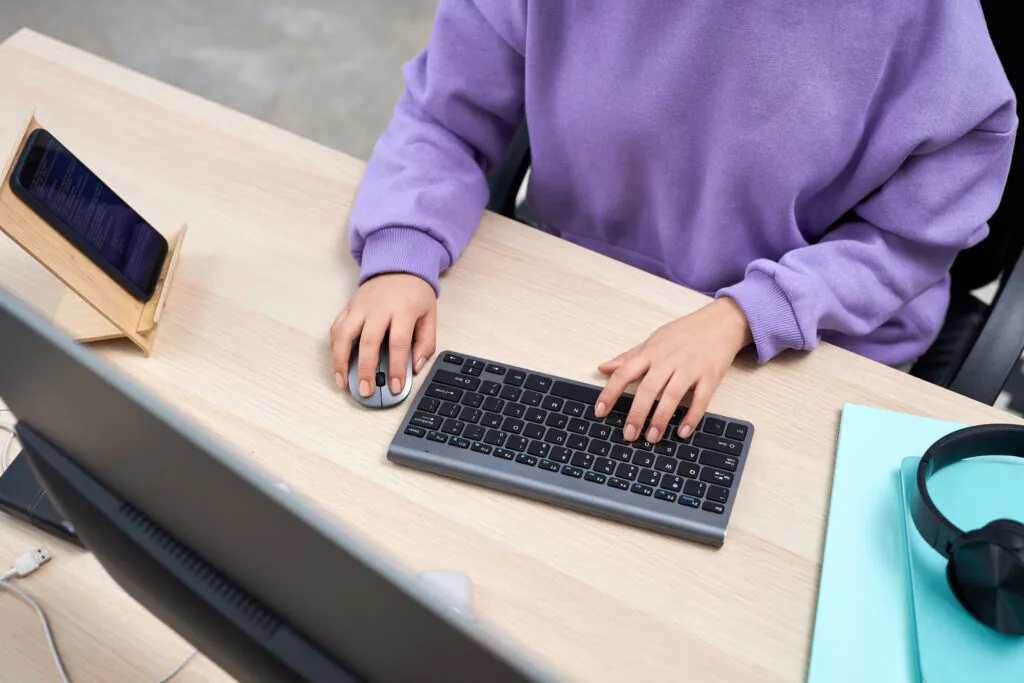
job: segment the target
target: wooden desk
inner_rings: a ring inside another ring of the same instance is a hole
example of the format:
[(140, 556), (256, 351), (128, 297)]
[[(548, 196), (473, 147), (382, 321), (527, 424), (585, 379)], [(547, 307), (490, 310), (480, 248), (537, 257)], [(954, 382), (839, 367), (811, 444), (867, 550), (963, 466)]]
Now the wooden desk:
[[(98, 345), (97, 350), (147, 388), (171, 403), (409, 570), (458, 567), (473, 578), (478, 614), (567, 678), (582, 681), (796, 681), (806, 675), (839, 414), (846, 401), (967, 422), (1006, 420), (1008, 416), (828, 345), (810, 354), (785, 356), (760, 369), (746, 358), (726, 377), (711, 409), (751, 420), (758, 429), (724, 547), (716, 550), (391, 465), (385, 459), (386, 446), (404, 413), (361, 410), (335, 387), (328, 351), (328, 328), (356, 284), (357, 268), (348, 256), (345, 222), (364, 165), (356, 160), (25, 30), (0, 46), (0, 138), (6, 146), (28, 109), (38, 107), (38, 118), (153, 222), (166, 227), (191, 226), (179, 273), (152, 360), (123, 342)], [(702, 304), (703, 296), (502, 218), (488, 216), (459, 264), (441, 282), (439, 345), (583, 380), (595, 380), (595, 364), (636, 343), (657, 326)], [(46, 608), (71, 674), (78, 681), (156, 681), (187, 652), (187, 645), (125, 595), (87, 554), (46, 538), (57, 558), (23, 584)], [(0, 681), (51, 682), (56, 678), (34, 613), (0, 594)], [(0, 244), (0, 285), (23, 294), (43, 310), (56, 301), (56, 285), (8, 244)], [(19, 522), (0, 517), (0, 565), (46, 537)], [(181, 674), (180, 682), (224, 681), (224, 674), (201, 656)]]

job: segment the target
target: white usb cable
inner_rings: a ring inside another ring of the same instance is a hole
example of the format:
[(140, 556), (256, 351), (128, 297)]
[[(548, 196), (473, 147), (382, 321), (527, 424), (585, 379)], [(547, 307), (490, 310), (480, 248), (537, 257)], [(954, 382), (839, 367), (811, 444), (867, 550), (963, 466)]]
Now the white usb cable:
[(6, 424), (0, 423), (0, 430), (4, 431), (9, 433), (0, 447), (0, 474), (7, 469), (9, 452), (13, 443), (16, 438), (16, 434), (13, 427)]
[[(16, 559), (11, 569), (0, 576), (0, 589), (5, 589), (31, 606), (40, 618), (50, 651), (61, 679), (62, 683), (71, 683), (70, 679), (66, 672), (54, 639), (51, 627), (40, 605), (29, 595), (18, 587), (11, 584), (10, 579), (23, 578), (33, 573), (52, 559), (52, 553), (43, 546), (33, 551), (23, 554)], [(197, 654), (197, 650), (193, 649), (171, 672), (161, 679), (158, 683), (167, 683), (185, 667)]]

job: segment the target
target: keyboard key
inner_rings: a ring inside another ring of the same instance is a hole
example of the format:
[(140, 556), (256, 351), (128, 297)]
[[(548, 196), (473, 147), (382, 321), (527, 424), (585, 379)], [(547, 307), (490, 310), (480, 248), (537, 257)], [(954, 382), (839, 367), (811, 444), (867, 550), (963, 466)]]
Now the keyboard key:
[(491, 428), (495, 428), (499, 427), (502, 421), (501, 416), (493, 413), (486, 413), (481, 420), (481, 424), (486, 427)]
[(575, 466), (586, 469), (590, 468), (594, 461), (594, 456), (591, 454), (579, 451), (574, 454), (571, 463)]
[(568, 415), (571, 417), (582, 417), (585, 411), (585, 407), (581, 404), (568, 400), (562, 410), (563, 413)]
[(696, 479), (700, 470), (699, 466), (685, 463), (680, 463), (677, 473), (678, 475), (692, 479)]
[(699, 454), (699, 449), (692, 446), (682, 445), (677, 448), (676, 457), (687, 462), (696, 462)]
[(747, 437), (748, 429), (746, 425), (735, 423), (729, 423), (724, 434), (727, 438), (740, 441), (744, 441)]
[(703, 510), (713, 512), (717, 514), (723, 514), (725, 509), (724, 505), (716, 502), (710, 501), (705, 501), (702, 507)]
[(490, 454), (492, 450), (492, 446), (484, 443), (476, 442), (470, 447), (473, 451), (484, 454)]
[(461, 366), (465, 361), (464, 357), (451, 353), (446, 353), (442, 358), (443, 362), (457, 365)]
[(434, 431), (432, 431), (427, 434), (427, 438), (432, 441), (440, 443), (447, 443), (447, 435)]
[(550, 388), (552, 384), (552, 380), (550, 378), (534, 374), (530, 374), (526, 380), (524, 386), (529, 389), (543, 393), (546, 393)]
[(499, 398), (493, 397), (487, 397), (482, 404), (483, 409), (490, 412), (500, 412), (504, 409), (505, 401)]
[(568, 434), (565, 445), (570, 448), (576, 450), (585, 450), (589, 442), (589, 438), (576, 434)]
[(548, 457), (552, 460), (561, 463), (568, 463), (573, 453), (570, 449), (563, 447), (555, 447), (551, 449)]
[(665, 456), (658, 456), (655, 460), (655, 467), (657, 470), (671, 474), (674, 473), (678, 461), (671, 457)]
[(459, 406), (454, 403), (447, 403), (443, 403), (438, 410), (438, 414), (445, 417), (452, 418), (457, 417), (459, 412)]
[(441, 417), (424, 413), (415, 412), (410, 419), (410, 424), (430, 430), (437, 430), (441, 428), (443, 421)]
[(512, 451), (507, 450), (503, 448), (495, 448), (493, 454), (496, 457), (502, 458), (508, 460), (512, 460), (516, 457), (516, 453)]
[(681, 477), (666, 474), (662, 476), (662, 480), (660, 486), (665, 489), (676, 492), (681, 491), (685, 480)]
[(503, 446), (508, 438), (508, 433), (494, 429), (490, 429), (487, 433), (484, 440), (487, 443), (496, 446)]
[(462, 449), (466, 449), (470, 447), (471, 443), (469, 440), (461, 437), (454, 436), (449, 439), (449, 444), (457, 447)]
[(465, 425), (463, 422), (453, 419), (445, 420), (442, 430), (446, 433), (457, 436), (461, 434)]
[(615, 412), (611, 412), (605, 419), (605, 424), (613, 428), (623, 428), (627, 417), (626, 414)]
[(678, 494), (662, 489), (657, 489), (654, 494), (655, 498), (669, 502), (675, 502)]
[(466, 365), (459, 371), (463, 374), (471, 376), (479, 376), (483, 370), (482, 366), (472, 365)]
[(643, 484), (646, 484), (652, 486), (658, 486), (661, 476), (661, 474), (653, 470), (647, 469), (643, 469), (636, 479)]
[(519, 418), (525, 414), (526, 407), (518, 403), (511, 402), (507, 403), (502, 411), (502, 414), (510, 417)]
[(611, 428), (606, 425), (596, 423), (591, 425), (589, 432), (589, 436), (607, 440), (610, 436)]
[(585, 408), (584, 414), (584, 418), (589, 421), (599, 423), (603, 422), (603, 418), (597, 416), (593, 405), (587, 404)]
[(526, 377), (526, 373), (520, 370), (509, 370), (506, 375), (504, 381), (506, 385), (510, 385), (516, 387), (521, 387)]
[(719, 486), (712, 485), (708, 487), (706, 499), (723, 504), (728, 502), (730, 490)]
[(733, 474), (720, 470), (709, 467), (704, 467), (700, 474), (700, 480), (705, 482), (712, 483), (722, 486), (729, 487), (733, 484)]
[(586, 405), (593, 405), (600, 394), (600, 390), (596, 388), (573, 384), (563, 381), (554, 381), (550, 389), (550, 393), (555, 396), (563, 398)]
[(702, 431), (712, 435), (721, 436), (724, 434), (725, 427), (726, 425), (724, 420), (712, 417), (705, 417)]
[(581, 478), (584, 474), (584, 470), (574, 466), (570, 465), (564, 465), (561, 470), (561, 473), (564, 475), (571, 476), (575, 478)]
[(534, 407), (526, 408), (524, 415), (524, 419), (531, 422), (542, 423), (547, 416), (547, 413), (543, 410)]
[(522, 393), (521, 402), (528, 406), (533, 406), (535, 407), (540, 405), (543, 398), (543, 395), (535, 391), (526, 390)]
[(489, 396), (498, 396), (501, 388), (501, 385), (495, 382), (489, 381), (484, 381), (480, 388), (480, 392)]
[(632, 442), (625, 439), (623, 431), (621, 428), (614, 428), (611, 433), (610, 439), (613, 443), (621, 445), (632, 445)]
[(648, 497), (652, 495), (654, 491), (652, 487), (639, 483), (634, 483), (630, 489), (631, 492), (636, 494), (643, 495)]
[(646, 451), (652, 451), (654, 444), (649, 442), (645, 439), (639, 439), (633, 442), (633, 447), (639, 449)]
[(565, 445), (568, 435), (565, 431), (558, 430), (553, 428), (549, 428), (544, 437), (545, 441), (560, 446)]
[(610, 477), (607, 482), (607, 486), (624, 490), (628, 490), (629, 486), (629, 482), (614, 477)]
[(510, 435), (507, 440), (505, 446), (507, 449), (515, 451), (525, 451), (528, 444), (529, 440), (521, 436)]
[(484, 396), (477, 393), (467, 392), (461, 402), (463, 405), (475, 408), (480, 408), (484, 400)]
[(486, 429), (482, 426), (473, 424), (471, 425), (467, 425), (462, 435), (472, 441), (481, 441), (486, 433)]
[(514, 434), (521, 434), (525, 423), (521, 420), (516, 419), (511, 417), (507, 417), (502, 424), (501, 429), (504, 431)]
[(641, 467), (652, 467), (656, 458), (652, 453), (636, 450), (633, 455), (632, 462)]
[(516, 386), (506, 385), (501, 390), (499, 394), (500, 397), (506, 400), (514, 401), (518, 401), (522, 393), (522, 390)]
[(407, 435), (423, 438), (426, 434), (426, 430), (420, 427), (412, 425), (406, 427), (404, 433)]
[(530, 466), (535, 466), (538, 462), (538, 458), (532, 456), (525, 453), (520, 453), (515, 460), (518, 463)]
[(615, 472), (615, 476), (623, 479), (634, 480), (636, 477), (639, 470), (636, 466), (628, 463), (619, 463)]
[(601, 441), (596, 439), (592, 439), (587, 449), (588, 452), (598, 456), (608, 456), (611, 444), (605, 441)]
[(439, 370), (434, 373), (433, 381), (448, 386), (458, 388), (465, 390), (475, 391), (480, 385), (480, 380), (476, 378), (454, 373), (446, 370)]
[(568, 428), (569, 430), (578, 434), (587, 434), (590, 424), (585, 420), (577, 418), (569, 419)]
[(543, 408), (550, 411), (561, 411), (564, 405), (564, 399), (558, 398), (559, 397), (546, 396), (541, 404)]
[(546, 425), (560, 429), (566, 427), (569, 418), (563, 414), (555, 412), (550, 412), (545, 422)]
[(727, 455), (708, 450), (702, 451), (699, 461), (701, 464), (732, 472), (736, 471), (738, 464), (738, 457)]
[(692, 480), (687, 480), (683, 488), (683, 492), (688, 495), (699, 498), (699, 497), (703, 497), (707, 484), (698, 481)]
[(679, 443), (688, 444), (691, 442), (692, 436), (689, 436), (684, 438), (680, 436), (677, 428), (673, 428), (669, 434), (669, 438), (673, 441)]
[(700, 504), (699, 499), (692, 497), (688, 495), (678, 495), (678, 504), (686, 506), (693, 508), (698, 508)]
[(542, 460), (538, 466), (542, 469), (554, 472), (558, 472), (560, 470), (560, 466), (558, 463), (547, 460)]
[(454, 388), (432, 383), (426, 390), (425, 395), (428, 397), (451, 401), (457, 401), (461, 399), (464, 392), (460, 389)]
[(523, 431), (523, 435), (532, 439), (542, 439), (545, 433), (545, 428), (543, 425), (532, 423), (527, 423)]
[(459, 419), (465, 422), (475, 424), (479, 421), (483, 414), (481, 410), (467, 406), (462, 409)]
[(485, 369), (489, 373), (499, 375), (504, 375), (506, 371), (505, 367), (500, 365), (491, 363), (492, 364), (487, 364)]
[(432, 413), (436, 412), (441, 403), (437, 398), (426, 397), (422, 399), (416, 409), (423, 412)]
[(584, 477), (586, 481), (591, 482), (598, 484), (604, 484), (607, 478), (605, 475), (592, 471), (587, 471)]
[(483, 361), (476, 359), (466, 359), (462, 367), (474, 367), (478, 368), (483, 369), (485, 365)]
[(621, 445), (613, 445), (610, 452), (611, 457), (622, 462), (630, 462), (632, 458), (633, 452), (631, 448)]
[(543, 458), (547, 458), (551, 448), (550, 444), (540, 441), (532, 441), (527, 449), (527, 453)]
[(721, 437), (717, 437), (702, 433), (696, 433), (693, 438), (693, 444), (698, 447), (712, 450), (731, 455), (740, 455), (742, 451), (742, 443)]
[(677, 444), (671, 442), (663, 439), (663, 440), (655, 444), (653, 451), (657, 454), (665, 456), (674, 456), (677, 448)]

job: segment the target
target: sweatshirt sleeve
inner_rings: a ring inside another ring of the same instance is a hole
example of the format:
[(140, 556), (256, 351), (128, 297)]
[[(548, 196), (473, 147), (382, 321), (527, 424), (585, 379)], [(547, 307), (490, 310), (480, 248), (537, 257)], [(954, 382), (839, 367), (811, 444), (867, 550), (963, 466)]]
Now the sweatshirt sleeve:
[(849, 335), (866, 335), (891, 318), (900, 308), (946, 277), (957, 253), (987, 236), (987, 221), (998, 207), (1007, 178), (1017, 126), (1012, 99), (967, 130), (925, 139), (880, 188), (854, 208), (857, 219), (840, 225), (814, 244), (788, 252), (776, 262), (763, 259), (750, 263), (742, 281), (715, 294), (735, 298), (747, 316), (761, 364), (787, 348), (808, 349), (815, 348), (823, 331), (834, 331)]
[(403, 68), (407, 88), (398, 103), (392, 119), (371, 156), (349, 219), (351, 252), (362, 267), (360, 282), (381, 273), (404, 272), (421, 276), (439, 292), (438, 275), (458, 258), (478, 225), (489, 196), (486, 173), (500, 162), (516, 129), (523, 119), (525, 0), (440, 0), (428, 48)]

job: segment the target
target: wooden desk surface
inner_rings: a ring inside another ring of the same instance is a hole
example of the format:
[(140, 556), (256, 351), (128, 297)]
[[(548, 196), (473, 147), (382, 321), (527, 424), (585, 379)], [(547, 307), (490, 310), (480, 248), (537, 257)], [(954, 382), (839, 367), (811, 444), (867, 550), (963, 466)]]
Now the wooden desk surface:
[[(125, 371), (407, 569), (457, 568), (472, 576), (478, 615), (556, 671), (578, 681), (795, 681), (806, 676), (839, 415), (845, 401), (972, 423), (1008, 419), (1001, 413), (828, 345), (810, 354), (789, 354), (759, 369), (746, 357), (726, 377), (711, 410), (751, 420), (758, 429), (723, 549), (717, 550), (395, 466), (385, 460), (386, 447), (405, 410), (376, 412), (360, 409), (335, 387), (328, 351), (328, 328), (356, 284), (357, 268), (348, 256), (345, 223), (364, 165), (359, 161), (25, 30), (0, 45), (0, 144), (6, 151), (27, 111), (36, 106), (39, 119), (156, 225), (170, 229), (190, 223), (179, 275), (150, 361), (124, 341), (96, 345), (96, 350)], [(438, 345), (582, 380), (595, 380), (595, 364), (635, 344), (658, 325), (700, 306), (703, 296), (502, 218), (488, 216), (459, 264), (442, 281)], [(22, 584), (46, 608), (71, 675), (77, 681), (156, 681), (186, 654), (188, 646), (124, 594), (90, 556), (7, 517), (0, 517), (0, 562), (2, 566), (43, 539), (55, 550), (55, 561)], [(0, 681), (53, 682), (55, 675), (35, 614), (8, 596), (0, 595)], [(59, 293), (56, 283), (6, 241), (0, 244), (0, 284), (48, 311)], [(184, 683), (227, 679), (213, 664), (199, 656), (177, 679)]]

